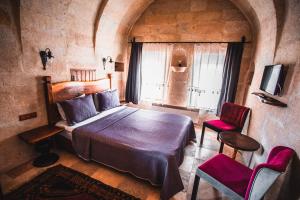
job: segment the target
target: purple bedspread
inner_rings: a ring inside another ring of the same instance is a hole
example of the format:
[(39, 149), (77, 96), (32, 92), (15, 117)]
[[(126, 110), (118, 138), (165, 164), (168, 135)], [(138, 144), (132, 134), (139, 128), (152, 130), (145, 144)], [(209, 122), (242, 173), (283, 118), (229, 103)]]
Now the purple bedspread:
[(153, 184), (162, 186), (160, 197), (165, 200), (170, 198), (175, 194), (183, 189), (183, 185), (178, 168), (182, 162), (184, 157), (184, 148), (191, 140), (195, 138), (195, 132), (192, 120), (187, 116), (126, 107), (123, 109), (91, 123), (75, 129), (72, 136), (73, 146), (78, 155), (86, 160), (92, 160), (112, 167), (119, 170), (128, 172), (140, 178), (148, 180)]

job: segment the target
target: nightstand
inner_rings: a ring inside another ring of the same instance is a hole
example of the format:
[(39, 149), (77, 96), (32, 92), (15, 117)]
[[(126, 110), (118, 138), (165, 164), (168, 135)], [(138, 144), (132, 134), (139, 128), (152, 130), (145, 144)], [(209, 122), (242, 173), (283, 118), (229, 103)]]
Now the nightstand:
[(64, 129), (58, 127), (45, 125), (19, 134), (18, 136), (24, 141), (29, 144), (31, 144), (35, 145), (35, 149), (42, 154), (33, 161), (33, 165), (36, 167), (44, 167), (49, 166), (55, 163), (59, 158), (58, 154), (52, 153), (50, 151), (53, 142), (52, 141), (52, 140), (55, 135), (64, 131)]

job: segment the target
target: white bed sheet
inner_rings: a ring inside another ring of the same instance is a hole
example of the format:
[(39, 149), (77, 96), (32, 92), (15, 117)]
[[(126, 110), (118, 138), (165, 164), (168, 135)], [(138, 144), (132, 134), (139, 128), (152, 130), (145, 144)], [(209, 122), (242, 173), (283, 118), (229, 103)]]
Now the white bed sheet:
[(88, 124), (104, 117), (108, 115), (118, 111), (122, 109), (127, 106), (120, 106), (102, 112), (93, 117), (92, 117), (81, 122), (74, 124), (76, 125), (70, 126), (68, 125), (66, 121), (62, 120), (56, 123), (56, 126), (60, 127), (65, 129), (65, 131), (61, 133), (60, 134), (66, 138), (70, 140), (72, 140), (72, 133), (74, 129), (84, 125)]

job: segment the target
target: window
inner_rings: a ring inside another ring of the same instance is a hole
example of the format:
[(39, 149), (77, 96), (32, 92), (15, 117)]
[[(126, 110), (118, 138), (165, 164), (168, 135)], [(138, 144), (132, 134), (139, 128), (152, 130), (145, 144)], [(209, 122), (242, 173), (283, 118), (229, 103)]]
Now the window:
[(192, 108), (201, 109), (213, 112), (216, 112), (217, 106), (219, 99), (222, 81), (223, 68), (226, 52), (227, 44), (194, 44), (194, 53), (193, 64), (190, 77), (190, 85), (188, 90), (189, 99), (187, 107)]
[(170, 70), (170, 57), (172, 50), (172, 45), (168, 44), (163, 44), (148, 43), (143, 44), (142, 57), (142, 76), (141, 99), (143, 101), (147, 101), (160, 103), (164, 103), (166, 97), (168, 86), (168, 82)]

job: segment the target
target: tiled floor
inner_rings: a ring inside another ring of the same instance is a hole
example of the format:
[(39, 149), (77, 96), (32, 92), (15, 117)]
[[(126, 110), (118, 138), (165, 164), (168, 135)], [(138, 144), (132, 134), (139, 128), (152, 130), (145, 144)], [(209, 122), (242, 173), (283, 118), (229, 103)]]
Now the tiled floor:
[[(149, 200), (158, 200), (160, 191), (159, 187), (155, 187), (145, 181), (138, 179), (131, 175), (126, 173), (122, 173), (97, 163), (93, 162), (86, 162), (74, 155), (61, 150), (62, 151), (57, 151), (61, 157), (56, 164), (60, 163), (61, 164), (79, 171), (86, 174), (107, 184), (120, 189), (139, 198)], [(216, 134), (207, 130), (205, 137), (203, 148), (199, 148), (199, 141), (201, 129), (196, 127), (197, 137), (197, 144), (192, 143), (185, 148), (185, 156), (183, 164), (180, 167), (180, 172), (184, 186), (184, 190), (175, 195), (171, 200), (183, 200), (190, 199), (192, 190), (195, 173), (197, 166), (218, 153), (219, 144), (216, 139)], [(36, 168), (32, 166), (30, 162), (28, 162), (10, 171), (5, 174), (1, 175), (1, 181), (4, 193), (6, 193), (14, 189), (24, 183), (30, 180), (35, 176), (42, 172), (47, 168)], [(201, 181), (199, 186), (198, 199), (212, 200), (213, 199), (227, 199), (206, 183)], [(230, 156), (233, 151), (231, 148), (225, 146), (224, 153)], [(238, 152), (237, 160), (241, 161), (241, 157)]]

